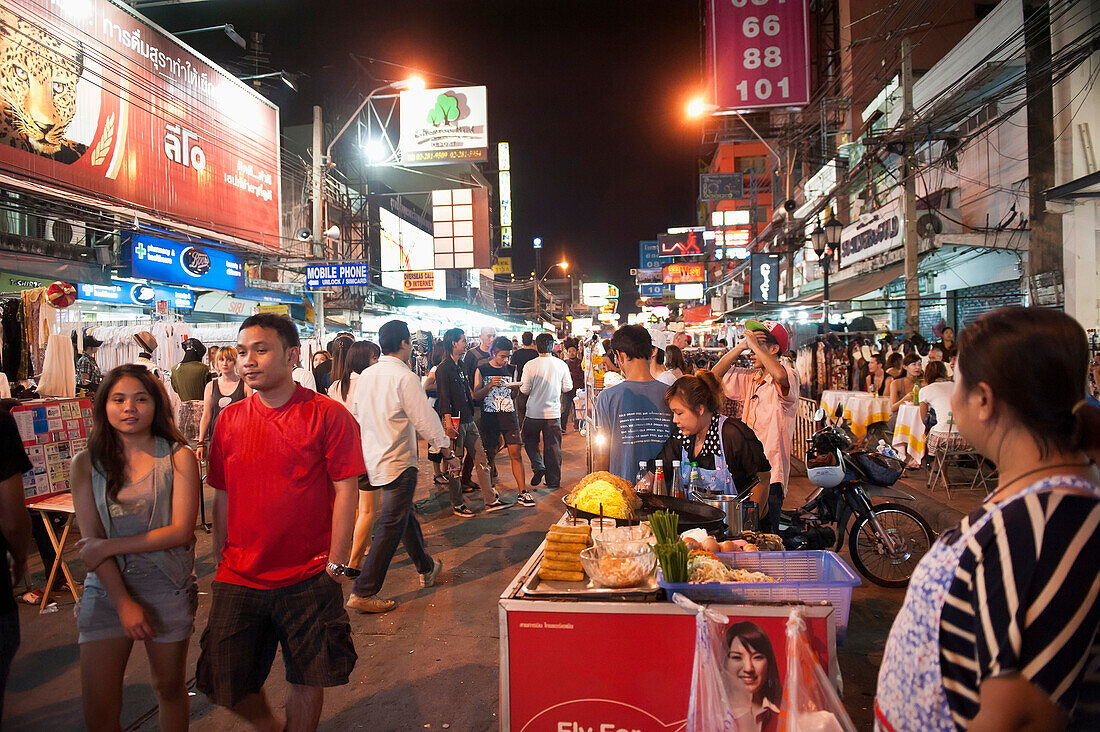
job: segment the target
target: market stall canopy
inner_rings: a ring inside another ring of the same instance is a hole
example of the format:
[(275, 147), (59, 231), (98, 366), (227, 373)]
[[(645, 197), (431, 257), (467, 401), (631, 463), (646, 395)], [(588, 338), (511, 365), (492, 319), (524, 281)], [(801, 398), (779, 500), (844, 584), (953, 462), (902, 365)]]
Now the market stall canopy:
[[(882, 288), (904, 274), (904, 263), (898, 263), (885, 268), (862, 274), (830, 285), (830, 300), (834, 302), (848, 301)], [(785, 307), (814, 304), (823, 302), (824, 291), (818, 291), (805, 297), (783, 303)]]

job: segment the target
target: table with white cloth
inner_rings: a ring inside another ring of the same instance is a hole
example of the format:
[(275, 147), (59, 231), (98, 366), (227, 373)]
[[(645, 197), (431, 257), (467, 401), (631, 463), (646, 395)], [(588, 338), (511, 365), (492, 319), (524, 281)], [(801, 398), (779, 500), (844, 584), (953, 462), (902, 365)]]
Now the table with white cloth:
[(856, 439), (861, 439), (865, 436), (868, 426), (877, 422), (888, 422), (891, 416), (889, 399), (867, 392), (828, 390), (822, 393), (820, 405), (831, 418), (835, 416), (838, 405), (843, 405), (843, 416)]
[(926, 427), (921, 417), (919, 406), (911, 404), (900, 404), (891, 445), (911, 464), (919, 464), (926, 453), (926, 446), (927, 434)]

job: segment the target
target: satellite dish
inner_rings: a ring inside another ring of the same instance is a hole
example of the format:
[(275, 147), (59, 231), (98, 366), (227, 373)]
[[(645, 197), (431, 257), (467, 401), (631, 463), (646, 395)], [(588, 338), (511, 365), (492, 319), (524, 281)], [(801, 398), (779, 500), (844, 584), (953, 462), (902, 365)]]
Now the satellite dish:
[(311, 230), (307, 227), (302, 227), (297, 230), (295, 234), (296, 239), (300, 241), (309, 241), (312, 236)]

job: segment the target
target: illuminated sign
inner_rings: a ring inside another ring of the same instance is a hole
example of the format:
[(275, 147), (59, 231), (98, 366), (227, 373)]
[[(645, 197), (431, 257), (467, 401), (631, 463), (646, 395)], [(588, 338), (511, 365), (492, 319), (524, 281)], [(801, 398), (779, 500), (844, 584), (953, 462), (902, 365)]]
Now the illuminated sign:
[[(3, 74), (27, 73), (26, 82), (12, 79), (6, 105), (20, 104), (25, 118), (49, 122), (37, 136), (25, 131), (39, 126), (10, 125), (8, 144), (0, 145), (0, 165), (68, 195), (74, 190), (135, 207), (158, 216), (276, 248), (280, 245), (280, 145), (278, 108), (253, 89), (156, 28), (131, 9), (109, 0), (52, 1), (38, 0), (2, 0), (7, 45), (28, 55), (24, 67), (6, 66)], [(25, 83), (16, 102), (15, 88)]]
[[(400, 292), (410, 292), (404, 274), (410, 272), (421, 273), (434, 270), (434, 243), (431, 234), (386, 210), (379, 209), (381, 255), (381, 285)], [(435, 299), (446, 299), (445, 277), (441, 271), (437, 276), (433, 276), (431, 287), (422, 286), (415, 290), (416, 294)], [(422, 284), (425, 280), (417, 280)]]
[(487, 104), (486, 86), (475, 86), (402, 91), (400, 95), (400, 140), (401, 162), (406, 165), (459, 163), (488, 161)]
[(491, 266), (490, 235), (488, 197), (486, 188), (471, 188), (435, 190), (432, 194), (432, 210), (434, 245), (434, 265), (433, 269), (486, 269)]
[(433, 293), (435, 289), (435, 284), (436, 274), (434, 270), (403, 272), (404, 291), (411, 293)]
[(659, 269), (661, 265), (658, 242), (654, 240), (648, 240), (639, 242), (639, 269)]
[(498, 153), (498, 194), (500, 205), (501, 248), (511, 248), (512, 236), (512, 206), (510, 182), (510, 159), (509, 142), (500, 142), (497, 147)]
[(703, 263), (675, 263), (664, 267), (662, 274), (662, 282), (666, 284), (689, 283), (705, 282), (706, 278), (705, 267)]
[(584, 304), (591, 306), (600, 306), (604, 304), (604, 301), (611, 299), (618, 299), (620, 294), (618, 287), (609, 283), (603, 282), (586, 282), (581, 285), (582, 300)]
[(702, 232), (692, 231), (659, 235), (657, 241), (660, 256), (675, 256), (698, 255), (702, 254)]
[(321, 287), (353, 286), (370, 284), (370, 272), (369, 265), (364, 262), (358, 263), (307, 265), (306, 270), (306, 280), (307, 286), (312, 288)]
[(513, 272), (512, 263), (512, 257), (498, 257), (497, 260), (492, 269), (495, 274), (510, 274)]
[(128, 254), (131, 259), (131, 270), (134, 277), (195, 287), (233, 291), (243, 289), (244, 271), (240, 258), (227, 252), (209, 247), (175, 241), (145, 234), (130, 234)]
[(114, 283), (110, 285), (84, 284), (77, 285), (77, 298), (81, 300), (110, 303), (147, 308), (153, 307), (157, 301), (166, 301), (169, 307), (191, 311), (195, 305), (195, 294), (188, 290), (151, 285), (147, 283)]
[(711, 215), (711, 220), (712, 226), (718, 227), (729, 226), (747, 226), (750, 222), (750, 212), (747, 210), (729, 210), (727, 211), (714, 211)]
[(704, 286), (701, 282), (697, 284), (678, 284), (674, 286), (674, 296), (676, 300), (695, 300), (703, 298), (704, 294)]
[(901, 224), (903, 219), (900, 200), (896, 199), (885, 206), (861, 217), (855, 222), (843, 228), (840, 243), (839, 260), (844, 266), (902, 246), (904, 239), (904, 228)]
[(750, 281), (750, 300), (757, 302), (779, 302), (779, 284), (780, 256), (776, 254), (754, 253), (750, 259), (751, 276)]

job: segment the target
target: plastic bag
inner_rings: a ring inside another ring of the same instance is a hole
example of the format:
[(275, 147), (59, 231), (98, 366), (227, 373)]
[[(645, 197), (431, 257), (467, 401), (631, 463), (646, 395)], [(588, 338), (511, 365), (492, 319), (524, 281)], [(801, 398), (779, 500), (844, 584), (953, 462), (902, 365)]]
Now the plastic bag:
[(731, 711), (731, 694), (724, 668), (724, 652), (722, 634), (728, 620), (727, 616), (693, 602), (677, 592), (672, 598), (675, 603), (687, 610), (696, 613), (696, 629), (695, 652), (689, 706), (685, 732), (712, 732), (718, 730), (729, 732), (741, 732)]
[(800, 609), (792, 609), (787, 625), (787, 671), (780, 717), (780, 729), (784, 732), (855, 732), (855, 728), (850, 719), (837, 692), (813, 651), (806, 633), (806, 624)]

